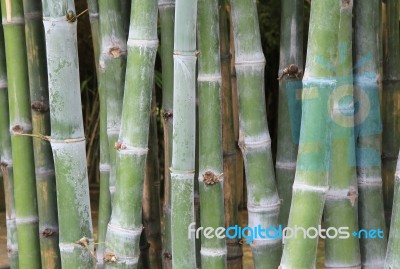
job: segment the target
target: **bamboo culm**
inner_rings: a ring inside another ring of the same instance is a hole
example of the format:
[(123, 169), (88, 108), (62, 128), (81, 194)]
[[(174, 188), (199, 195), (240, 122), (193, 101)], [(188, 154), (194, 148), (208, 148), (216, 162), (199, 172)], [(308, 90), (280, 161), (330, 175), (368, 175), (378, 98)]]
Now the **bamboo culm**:
[(148, 258), (149, 268), (162, 268), (162, 245), (160, 203), (160, 181), (158, 155), (157, 117), (157, 108), (155, 92), (155, 88), (153, 87), (149, 131), (149, 139), (148, 146), (149, 150), (146, 162), (146, 172), (144, 181), (143, 200), (143, 221), (144, 231), (146, 234), (146, 247), (148, 250)]
[[(353, 48), (354, 62), (354, 96), (360, 107), (355, 116), (356, 158), (359, 200), (358, 210), (359, 224), (359, 229), (369, 230), (379, 228), (386, 235), (386, 228), (384, 214), (381, 167), (381, 141), (382, 127), (380, 111), (379, 90), (379, 68), (380, 62), (379, 50), (380, 44), (375, 40), (380, 40), (380, 1), (371, 0), (367, 1), (354, 0), (354, 44)], [(360, 238), (360, 245), (362, 264), (363, 268), (383, 268), (387, 245), (386, 236), (384, 238)]]
[[(199, 145), (199, 171), (198, 175), (200, 200), (200, 222), (202, 227), (212, 227), (216, 229), (225, 225), (224, 212), (224, 196), (223, 155), (221, 117), (221, 73), (220, 50), (218, 4), (218, 0), (200, 0), (198, 3), (198, 20), (197, 31), (199, 55), (198, 70), (198, 114), (199, 121), (198, 125)], [(202, 235), (201, 240), (201, 268), (226, 268), (226, 258), (227, 254), (225, 238), (208, 238)]]
[(48, 71), (51, 127), (51, 137), (50, 141), (55, 165), (57, 192), (59, 225), (59, 245), (61, 256), (61, 263), (63, 268), (92, 268), (95, 262), (92, 225), (86, 159), (85, 143), (81, 105), (77, 48), (76, 12), (73, 0), (63, 1), (43, 0), (43, 21), (45, 29)]
[[(50, 136), (50, 119), (46, 55), (44, 29), (42, 19), (42, 9), (40, 0), (31, 1), (23, 0), (24, 7), (27, 54), (32, 114), (33, 134)], [(57, 208), (56, 183), (53, 158), (49, 142), (39, 138), (33, 138), (33, 144), (35, 164), (37, 196), (38, 200), (39, 225), (42, 268), (52, 268), (60, 266), (60, 254), (58, 246), (58, 221)]]
[(390, 228), (389, 238), (388, 243), (386, 257), (384, 267), (386, 269), (400, 269), (400, 264), (399, 255), (398, 255), (400, 248), (400, 240), (399, 233), (400, 221), (399, 206), (397, 206), (400, 202), (399, 203), (400, 193), (400, 157), (397, 162), (397, 168), (395, 176), (394, 193), (394, 200), (393, 209)]
[(157, 34), (157, 1), (142, 0), (132, 2), (128, 43), (128, 54), (124, 97), (123, 102), (121, 126), (117, 145), (116, 164), (116, 187), (113, 199), (111, 219), (108, 225), (106, 239), (106, 251), (105, 256), (106, 268), (138, 268), (139, 252), (139, 240), (142, 233), (142, 199), (145, 165), (148, 149), (148, 140), (152, 90), (153, 86), (155, 57), (158, 45)]
[(5, 195), (6, 218), (7, 240), (7, 254), (9, 261), (10, 268), (14, 269), (19, 268), (18, 259), (18, 245), (16, 220), (15, 211), (14, 186), (13, 169), (12, 157), (11, 138), (9, 130), (9, 114), (8, 95), (7, 80), (6, 59), (4, 43), (3, 27), (1, 25), (0, 30), (0, 174), (2, 175)]
[[(340, 10), (340, 1), (320, 0), (311, 3), (310, 27), (305, 71), (303, 79), (302, 108), (302, 115), (297, 163), (292, 199), (288, 223), (288, 227), (293, 228), (297, 226), (306, 229), (310, 227), (316, 228), (320, 224), (326, 196), (328, 189), (329, 168), (331, 155), (330, 135), (328, 131), (331, 120), (327, 107), (330, 97), (336, 86), (335, 69), (331, 67), (336, 63)], [(315, 268), (317, 244), (317, 238), (304, 238), (300, 236), (285, 239), (281, 264), (281, 269)]]
[(164, 139), (164, 192), (163, 215), (163, 255), (163, 268), (168, 269), (172, 268), (171, 231), (171, 201), (170, 178), (170, 173), (172, 150), (172, 130), (173, 108), (173, 79), (174, 63), (173, 59), (174, 41), (174, 27), (175, 5), (175, 0), (159, 0), (158, 2), (161, 33), (161, 45), (162, 85), (163, 90), (162, 105), (162, 116)]
[(303, 70), (303, 19), (304, 0), (298, 0), (294, 1), (288, 0), (283, 0), (281, 6), (281, 33), (279, 73), (279, 93), (278, 116), (278, 127), (277, 154), (275, 167), (276, 171), (276, 178), (281, 205), (280, 209), (279, 222), (283, 227), (287, 226), (288, 219), (292, 195), (292, 188), (295, 176), (297, 153), (301, 119), (301, 95), (302, 85), (301, 81)]
[(195, 221), (194, 194), (195, 158), (196, 114), (196, 94), (195, 87), (196, 79), (195, 75), (196, 63), (196, 32), (197, 10), (197, 1), (177, 0), (175, 12), (174, 45), (174, 80), (173, 107), (174, 111), (173, 122), (173, 136), (171, 174), (170, 182), (171, 194), (171, 230), (172, 268), (196, 268), (196, 260), (195, 243), (194, 232), (188, 237), (188, 232), (189, 225)]
[(385, 2), (386, 23), (384, 31), (383, 72), (382, 104), (386, 104), (381, 108), (382, 118), (382, 125), (383, 129), (382, 136), (382, 172), (384, 199), (385, 212), (388, 218), (387, 223), (390, 219), (390, 215), (393, 203), (393, 195), (394, 177), (396, 169), (397, 156), (400, 146), (400, 139), (397, 137), (400, 132), (400, 52), (399, 29), (398, 19), (399, 17), (399, 0), (389, 0)]
[[(103, 256), (105, 245), (106, 232), (111, 213), (111, 199), (109, 187), (110, 168), (109, 153), (109, 147), (107, 133), (107, 125), (106, 92), (98, 87), (99, 92), (100, 106), (99, 119), (100, 125), (100, 161), (99, 165), (100, 179), (99, 207), (98, 214), (98, 232), (97, 239), (98, 245), (96, 249), (96, 256), (97, 260), (96, 265), (98, 269), (103, 268)], [(91, 28), (93, 46), (96, 70), (97, 80), (99, 79), (100, 38), (98, 0), (88, 0), (89, 17)]]
[(114, 0), (110, 1), (104, 0), (99, 0), (100, 40), (99, 71), (99, 91), (106, 93), (106, 101), (107, 107), (106, 111), (107, 119), (107, 130), (110, 159), (110, 177), (109, 182), (111, 199), (112, 201), (115, 190), (116, 172), (116, 153), (115, 146), (117, 143), (121, 125), (121, 117), (122, 113), (126, 65), (126, 43), (125, 32), (123, 26), (123, 22), (120, 17), (121, 9), (119, 0)]
[[(336, 70), (336, 87), (329, 99), (328, 105), (332, 121), (330, 125), (331, 135), (331, 158), (329, 180), (329, 189), (326, 198), (324, 217), (326, 227), (334, 227), (339, 230), (342, 227), (348, 227), (350, 231), (356, 231), (358, 228), (358, 197), (356, 172), (354, 130), (353, 74), (352, 53), (352, 16), (353, 2), (351, 1), (341, 1), (339, 26), (338, 35), (338, 47)], [(326, 238), (325, 245), (325, 266), (328, 268), (361, 268), (361, 258), (358, 237), (351, 236), (347, 239), (335, 238)]]
[(2, 0), (1, 6), (3, 21), (5, 48), (7, 63), (7, 68), (10, 126), (13, 163), (12, 161), (14, 183), (15, 213), (17, 227), (19, 258), (19, 264), (20, 268), (41, 268), (41, 262), (38, 219), (36, 191), (34, 159), (32, 137), (29, 136), (32, 131), (30, 98), (29, 93), (29, 84), (26, 49), (26, 43), (23, 17), (24, 17), (22, 0), (14, 1), (8, 1)]
[[(221, 83), (222, 123), (223, 162), (223, 171), (224, 179), (223, 183), (224, 195), (224, 203), (225, 227), (235, 226), (238, 222), (237, 182), (236, 165), (237, 160), (236, 155), (237, 152), (235, 138), (234, 125), (232, 91), (231, 78), (231, 60), (229, 36), (229, 20), (227, 12), (227, 6), (225, 0), (219, 0), (220, 9), (219, 14), (220, 45), (221, 73), (222, 79)], [(241, 269), (243, 252), (238, 238), (226, 238), (227, 252), (227, 268), (232, 269)]]
[[(268, 129), (265, 105), (264, 80), (265, 59), (262, 51), (256, 5), (255, 1), (245, 1), (232, 0), (231, 4), (235, 47), (235, 64), (237, 79), (238, 102), (240, 125), (239, 147), (241, 148), (244, 160), (247, 185), (247, 192), (248, 226), (255, 227), (261, 224), (266, 227), (273, 226), (277, 227), (280, 203), (276, 187), (271, 149), (271, 141)], [(281, 257), (281, 239), (257, 238), (251, 242), (254, 264), (255, 268), (277, 268)]]

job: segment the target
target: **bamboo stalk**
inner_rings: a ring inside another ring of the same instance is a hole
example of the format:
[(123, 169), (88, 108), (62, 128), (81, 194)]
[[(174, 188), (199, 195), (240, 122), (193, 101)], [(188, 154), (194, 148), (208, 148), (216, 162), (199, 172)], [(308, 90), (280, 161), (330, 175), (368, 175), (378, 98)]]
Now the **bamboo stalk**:
[(151, 99), (153, 84), (155, 58), (158, 44), (157, 35), (157, 1), (142, 0), (132, 2), (130, 26), (128, 41), (128, 49), (127, 72), (123, 105), (121, 127), (117, 147), (116, 170), (117, 174), (116, 189), (113, 202), (111, 219), (107, 229), (105, 258), (107, 267), (116, 268), (137, 268), (139, 256), (139, 239), (142, 232), (142, 197), (147, 153)]
[(158, 155), (157, 119), (157, 108), (155, 92), (155, 87), (153, 89), (151, 108), (149, 138), (148, 146), (149, 150), (146, 162), (146, 172), (144, 180), (143, 201), (143, 224), (148, 246), (148, 252), (149, 268), (162, 268), (162, 249), (160, 203), (160, 183)]
[(286, 0), (281, 2), (281, 24), (279, 76), (280, 83), (279, 84), (278, 127), (277, 152), (275, 168), (278, 191), (281, 201), (281, 205), (279, 218), (279, 222), (283, 227), (287, 226), (292, 196), (292, 188), (295, 175), (297, 155), (301, 118), (301, 101), (299, 97), (302, 89), (301, 81), (303, 65), (303, 19), (304, 0), (290, 1), (292, 0)]
[(162, 88), (163, 92), (162, 101), (162, 113), (164, 140), (164, 192), (163, 215), (163, 268), (168, 269), (172, 268), (171, 232), (171, 206), (170, 173), (169, 169), (171, 165), (172, 147), (172, 139), (173, 97), (173, 72), (174, 68), (173, 57), (174, 35), (175, 0), (159, 0), (158, 2), (161, 33), (161, 53), (162, 75)]
[[(297, 226), (306, 229), (312, 227), (317, 228), (320, 224), (328, 186), (330, 151), (330, 135), (329, 131), (330, 117), (327, 107), (328, 101), (336, 85), (335, 72), (335, 67), (337, 51), (340, 2), (327, 0), (312, 1), (311, 8), (310, 27), (305, 71), (303, 79), (302, 110), (302, 116), (297, 164), (291, 205), (288, 226), (293, 229)], [(315, 268), (317, 244), (318, 238), (306, 238), (299, 236), (285, 239), (281, 265), (281, 269)]]
[[(348, 227), (350, 232), (358, 230), (358, 197), (355, 158), (354, 123), (354, 114), (352, 62), (352, 14), (353, 4), (352, 0), (341, 0), (340, 17), (338, 36), (338, 54), (336, 77), (337, 82), (336, 87), (329, 100), (329, 108), (332, 119), (331, 128), (331, 159), (329, 181), (330, 188), (326, 196), (325, 209), (325, 223), (326, 227), (340, 229), (340, 227)], [(361, 260), (359, 242), (358, 237), (352, 236), (346, 239), (340, 238), (327, 238), (325, 242), (325, 266), (328, 268), (361, 268)]]
[[(216, 229), (225, 225), (224, 212), (224, 190), (222, 134), (221, 117), (221, 72), (219, 30), (218, 0), (200, 0), (198, 3), (198, 20), (197, 33), (199, 54), (198, 75), (198, 99), (199, 105), (198, 110), (199, 116), (198, 130), (199, 140), (199, 168), (198, 172), (200, 203), (200, 222), (202, 227), (212, 227)], [(201, 238), (201, 268), (226, 268), (226, 261), (227, 253), (225, 239), (216, 237), (208, 238), (203, 235)]]
[(76, 12), (73, 0), (61, 1), (43, 0), (43, 22), (45, 27), (48, 69), (51, 124), (51, 137), (50, 141), (54, 157), (57, 185), (58, 212), (60, 236), (59, 243), (62, 267), (67, 268), (89, 268), (94, 266), (93, 239), (86, 160), (80, 93), (76, 30)]
[[(98, 223), (97, 240), (98, 244), (96, 250), (96, 254), (97, 260), (96, 264), (97, 268), (103, 268), (103, 260), (107, 227), (111, 213), (111, 199), (109, 187), (110, 168), (109, 153), (109, 147), (107, 133), (107, 112), (106, 93), (103, 88), (98, 87), (99, 92), (100, 106), (99, 118), (100, 124), (100, 162), (99, 166), (100, 178), (100, 185), (98, 217)], [(88, 0), (88, 5), (91, 28), (97, 79), (99, 79), (100, 73), (99, 67), (100, 49), (100, 38), (99, 19), (98, 0)]]
[[(239, 209), (244, 209), (246, 202), (246, 198), (244, 197), (246, 190), (245, 180), (244, 173), (244, 163), (242, 153), (238, 145), (239, 137), (239, 121), (238, 102), (237, 79), (235, 65), (235, 61), (233, 60), (231, 63), (231, 72), (230, 70), (231, 84), (232, 103), (233, 123), (234, 133), (236, 148), (236, 167), (235, 171), (236, 175), (236, 185), (235, 189), (236, 193), (236, 202)], [(229, 9), (230, 27), (230, 47), (231, 59), (236, 59), (235, 58), (235, 50), (234, 41), (233, 24), (232, 19), (231, 12)]]
[[(44, 32), (42, 17), (42, 12), (41, 1), (31, 1), (23, 0), (24, 7), (25, 27), (30, 90), (32, 115), (33, 134), (46, 135), (50, 135), (50, 119), (48, 90), (46, 54)], [(56, 187), (56, 183), (53, 158), (50, 145), (48, 142), (38, 138), (33, 138), (33, 144), (35, 164), (37, 196), (38, 200), (39, 226), (42, 268), (55, 268), (60, 266), (60, 254), (58, 246), (58, 225)]]
[[(280, 203), (276, 187), (272, 159), (270, 138), (267, 124), (264, 89), (264, 75), (265, 59), (262, 52), (256, 5), (255, 1), (243, 1), (231, 0), (235, 48), (235, 64), (237, 79), (240, 130), (239, 143), (245, 162), (245, 169), (247, 184), (247, 205), (249, 216), (248, 226), (255, 227), (261, 223), (264, 227), (277, 226)], [(257, 238), (251, 244), (255, 268), (278, 268), (281, 250), (281, 239)]]
[(9, 261), (10, 269), (19, 268), (18, 259), (18, 247), (17, 228), (15, 211), (14, 185), (12, 155), (11, 140), (9, 129), (9, 113), (7, 80), (6, 59), (4, 44), (3, 28), (1, 25), (0, 30), (0, 173), (2, 174), (4, 187), (5, 200), (6, 218), (7, 240), (7, 254)]
[[(382, 127), (380, 113), (379, 96), (380, 70), (379, 72), (380, 59), (379, 52), (380, 42), (375, 42), (379, 39), (380, 25), (380, 1), (360, 1), (358, 0), (354, 2), (355, 29), (354, 32), (354, 74), (355, 100), (358, 101), (359, 107), (364, 107), (369, 109), (359, 109), (359, 111), (364, 111), (369, 114), (359, 112), (355, 115), (356, 153), (359, 200), (359, 229), (369, 230), (380, 228), (386, 235), (386, 228), (384, 214), (382, 187), (381, 164), (381, 141)], [(369, 238), (361, 237), (360, 244), (362, 263), (363, 268), (383, 268), (386, 251), (386, 238)]]
[(384, 267), (386, 269), (396, 269), (400, 268), (400, 262), (398, 253), (400, 249), (400, 239), (399, 235), (400, 221), (399, 208), (398, 203), (399, 205), (400, 189), (400, 158), (398, 158), (395, 178), (394, 191), (394, 201), (390, 229), (388, 244), (385, 262)]
[[(385, 45), (383, 49), (384, 56), (383, 69), (383, 79), (382, 104), (386, 104), (381, 108), (382, 116), (382, 124), (383, 128), (382, 139), (382, 172), (384, 199), (384, 204), (386, 213), (389, 217), (393, 202), (393, 196), (394, 176), (396, 168), (396, 163), (400, 146), (400, 139), (397, 138), (400, 131), (400, 52), (399, 29), (399, 4), (397, 0), (385, 0), (386, 20), (386, 25), (384, 32)], [(387, 223), (391, 220), (388, 218)]]
[(120, 4), (120, 0), (115, 0), (111, 1), (105, 0), (99, 0), (100, 34), (99, 78), (99, 91), (106, 94), (106, 101), (107, 107), (106, 111), (107, 119), (107, 130), (110, 159), (110, 176), (109, 180), (111, 201), (115, 192), (116, 176), (116, 153), (115, 146), (117, 142), (120, 131), (125, 78), (126, 66), (126, 43), (125, 34), (123, 26), (123, 21), (120, 17), (121, 11)]
[(34, 157), (31, 137), (20, 134), (30, 134), (32, 130), (29, 91), (29, 83), (26, 52), (26, 44), (24, 26), (22, 0), (14, 1), (2, 0), (1, 5), (4, 31), (6, 59), (8, 59), (7, 64), (8, 88), (10, 124), (13, 164), (14, 188), (16, 221), (17, 225), (19, 257), (19, 266), (22, 268), (41, 268), (39, 234), (35, 179)]
[(196, 116), (195, 110), (196, 104), (195, 78), (196, 56), (196, 33), (197, 1), (176, 0), (176, 4), (174, 38), (174, 83), (173, 106), (174, 110), (173, 125), (173, 137), (171, 175), (171, 235), (172, 257), (172, 268), (195, 268), (196, 264), (195, 241), (193, 233), (188, 239), (188, 230), (189, 225), (194, 222), (194, 196), (195, 150)]
[[(231, 72), (231, 59), (229, 33), (229, 20), (226, 8), (225, 0), (219, 0), (220, 9), (219, 20), (221, 70), (222, 82), (221, 80), (222, 116), (222, 132), (223, 154), (223, 167), (224, 181), (223, 180), (224, 197), (225, 227), (229, 227), (238, 224), (237, 182), (236, 165), (237, 158), (236, 157), (237, 153), (235, 140), (232, 97)], [(242, 269), (242, 258), (243, 254), (239, 239), (226, 238), (227, 252), (227, 268), (232, 269)]]

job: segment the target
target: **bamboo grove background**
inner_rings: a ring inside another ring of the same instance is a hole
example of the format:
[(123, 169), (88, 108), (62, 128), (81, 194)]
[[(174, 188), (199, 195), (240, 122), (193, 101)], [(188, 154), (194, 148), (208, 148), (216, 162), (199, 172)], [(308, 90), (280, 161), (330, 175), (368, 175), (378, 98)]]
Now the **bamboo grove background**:
[[(0, 152), (3, 205), (6, 219), (7, 249), (9, 268), (250, 268), (310, 269), (315, 268), (400, 268), (399, 165), (400, 131), (400, 35), (399, 31), (400, 5), (398, 0), (283, 0), (279, 1), (207, 0), (41, 0), (1, 0), (2, 25), (0, 32)], [(248, 248), (244, 239), (188, 238), (188, 229), (194, 222), (196, 227), (227, 227), (236, 225), (297, 227), (349, 227), (350, 231), (381, 229), (385, 238), (319, 238), (254, 239)]]

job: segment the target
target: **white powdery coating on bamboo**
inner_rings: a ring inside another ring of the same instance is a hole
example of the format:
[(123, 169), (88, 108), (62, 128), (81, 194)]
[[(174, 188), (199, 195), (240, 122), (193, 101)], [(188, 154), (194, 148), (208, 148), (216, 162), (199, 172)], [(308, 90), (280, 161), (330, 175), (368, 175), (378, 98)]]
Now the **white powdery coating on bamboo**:
[(253, 136), (249, 136), (241, 135), (239, 139), (239, 146), (244, 146), (244, 148), (254, 148), (254, 149), (262, 147), (261, 148), (267, 147), (268, 149), (271, 145), (271, 140), (270, 136), (268, 132), (264, 132), (259, 135)]
[(382, 179), (379, 177), (371, 177), (362, 175), (358, 175), (357, 177), (358, 181), (358, 186), (362, 187), (363, 186), (382, 186)]
[(280, 161), (276, 161), (276, 163), (275, 167), (278, 169), (292, 170), (296, 168), (297, 164), (297, 162), (288, 162)]
[(139, 226), (138, 228), (128, 229), (126, 229), (118, 225), (117, 225), (110, 223), (108, 225), (108, 229), (113, 232), (112, 233), (120, 235), (123, 237), (124, 235), (127, 236), (131, 236), (135, 237), (141, 235), (143, 228), (143, 226)]
[(142, 40), (134, 39), (128, 39), (127, 43), (128, 47), (139, 47), (154, 48), (158, 47), (159, 42), (158, 39), (147, 39)]
[(55, 174), (55, 170), (53, 169), (48, 169), (45, 167), (38, 167), (35, 171), (36, 178), (37, 182), (39, 180), (48, 180), (44, 177), (50, 176), (54, 176)]
[(131, 155), (140, 156), (145, 155), (148, 153), (149, 149), (147, 148), (139, 147), (129, 146), (125, 144), (123, 144), (123, 148), (119, 149), (118, 148), (118, 153), (122, 155)]
[(214, 257), (218, 257), (227, 255), (227, 249), (225, 248), (209, 248), (201, 247), (200, 254), (203, 256)]
[(326, 192), (330, 189), (329, 188), (328, 186), (316, 186), (300, 183), (299, 183), (295, 181), (293, 185), (293, 191), (315, 192), (324, 193), (328, 193)]
[(109, 172), (111, 169), (110, 163), (109, 165), (108, 163), (104, 164), (100, 163), (99, 167), (99, 171), (102, 172)]
[(0, 81), (0, 90), (3, 89), (3, 90), (7, 90), (8, 85), (8, 81), (4, 79), (3, 79), (1, 80)]
[(327, 192), (326, 197), (327, 200), (344, 200), (349, 199), (349, 198), (352, 193), (350, 192), (352, 192), (357, 196), (356, 188), (350, 186), (350, 188), (344, 189), (334, 189), (330, 188)]
[(39, 219), (37, 216), (25, 217), (20, 217), (16, 216), (15, 220), (16, 220), (17, 225), (30, 224), (34, 223), (38, 223)]
[(199, 74), (197, 80), (199, 82), (208, 82), (213, 83), (211, 82), (221, 83), (222, 79), (221, 75), (218, 73), (214, 74)]

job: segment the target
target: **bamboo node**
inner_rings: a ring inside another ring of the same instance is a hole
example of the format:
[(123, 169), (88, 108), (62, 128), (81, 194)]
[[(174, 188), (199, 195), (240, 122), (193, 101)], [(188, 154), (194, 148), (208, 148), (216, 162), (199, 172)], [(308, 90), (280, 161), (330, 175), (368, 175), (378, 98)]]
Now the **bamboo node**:
[(117, 262), (117, 258), (118, 259), (116, 255), (111, 252), (105, 252), (103, 257), (103, 261), (106, 262), (114, 263)]
[(83, 237), (79, 240), (75, 242), (85, 248), (88, 248), (89, 244), (89, 240), (88, 238), (84, 236), (85, 237)]
[(222, 177), (223, 173), (222, 173), (219, 175), (217, 175), (210, 171), (206, 171), (203, 175), (203, 179), (204, 183), (208, 185), (212, 185), (216, 183), (220, 182), (220, 178)]
[(120, 142), (116, 142), (114, 146), (114, 149), (118, 150), (122, 150), (127, 149), (127, 146), (124, 144)]
[(303, 73), (303, 72), (301, 69), (300, 71), (298, 66), (294, 64), (290, 64), (289, 66), (284, 69), (283, 68), (282, 74), (276, 79), (280, 80), (285, 76), (287, 76), (291, 78), (295, 78), (299, 79)]
[(12, 131), (16, 134), (23, 134), (24, 128), (20, 125), (16, 125), (12, 127)]
[(347, 195), (348, 199), (349, 199), (352, 206), (353, 208), (355, 204), (355, 200), (356, 201), (358, 196), (357, 191), (354, 187), (350, 187), (348, 192)]
[(342, 7), (349, 7), (350, 5), (350, 0), (342, 0)]
[(48, 107), (44, 102), (40, 101), (36, 101), (32, 103), (31, 108), (35, 111), (43, 113), (44, 112), (48, 111)]
[(171, 260), (172, 260), (172, 256), (171, 253), (167, 252), (164, 252), (163, 254), (164, 258)]
[(121, 54), (121, 49), (118, 47), (113, 47), (109, 49), (109, 54), (114, 58), (119, 58)]
[(42, 233), (43, 237), (47, 237), (46, 238), (51, 236), (57, 233), (56, 232), (56, 231), (50, 228), (46, 228), (46, 229), (42, 231)]
[(172, 118), (173, 117), (173, 113), (170, 111), (164, 111), (162, 114), (163, 119), (166, 121)]
[(77, 19), (82, 15), (88, 11), (88, 9), (87, 9), (83, 11), (77, 15), (76, 16), (73, 10), (68, 10), (66, 16), (67, 21), (71, 23), (76, 22)]

